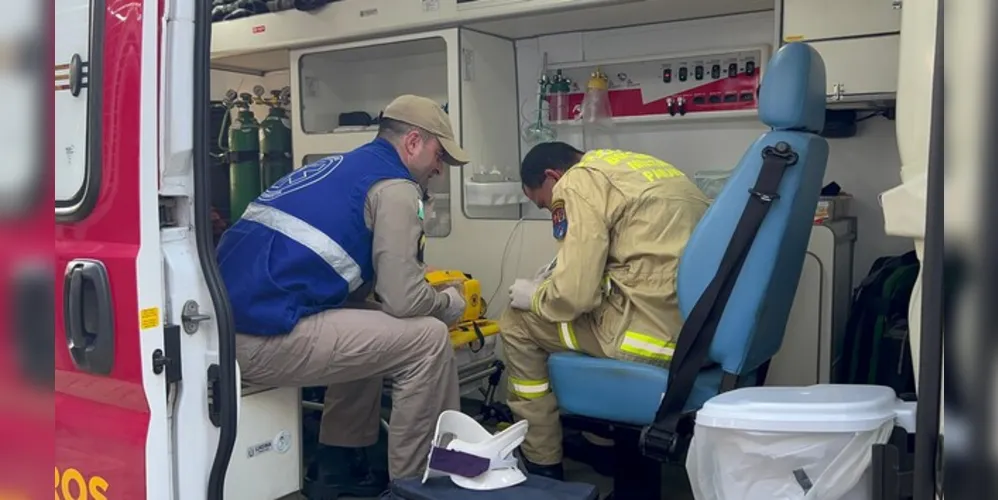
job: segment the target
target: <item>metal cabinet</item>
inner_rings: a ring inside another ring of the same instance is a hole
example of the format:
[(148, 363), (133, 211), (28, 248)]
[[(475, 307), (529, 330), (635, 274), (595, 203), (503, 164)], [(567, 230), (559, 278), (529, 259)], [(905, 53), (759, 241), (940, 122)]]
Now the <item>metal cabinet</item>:
[(783, 0), (782, 7), (783, 41), (810, 41), (837, 38), (844, 38), (896, 33), (901, 30), (901, 0)]
[(813, 46), (823, 58), (826, 68), (828, 102), (832, 105), (892, 100), (897, 92), (899, 65), (902, 0), (782, 0), (780, 4), (780, 38), (783, 43), (804, 42)]
[(830, 103), (860, 101), (871, 99), (891, 98), (897, 92), (899, 47), (900, 35), (887, 35), (883, 36), (810, 42), (825, 62), (827, 79), (827, 95)]

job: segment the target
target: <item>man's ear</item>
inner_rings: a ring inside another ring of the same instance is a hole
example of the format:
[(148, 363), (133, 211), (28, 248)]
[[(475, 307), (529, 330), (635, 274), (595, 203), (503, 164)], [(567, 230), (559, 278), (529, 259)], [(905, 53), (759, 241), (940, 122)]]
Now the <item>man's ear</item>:
[(406, 148), (413, 150), (417, 149), (421, 142), (422, 138), (418, 130), (412, 129), (407, 132), (403, 137), (403, 143)]
[(559, 180), (563, 173), (562, 171), (554, 169), (546, 169), (544, 172), (546, 177), (550, 178), (556, 181)]

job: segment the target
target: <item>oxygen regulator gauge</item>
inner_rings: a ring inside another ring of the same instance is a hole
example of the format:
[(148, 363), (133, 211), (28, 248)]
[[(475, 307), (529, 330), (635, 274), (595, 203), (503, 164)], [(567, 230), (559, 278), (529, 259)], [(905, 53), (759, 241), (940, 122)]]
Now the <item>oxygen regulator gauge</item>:
[(231, 104), (232, 103), (238, 98), (238, 96), (237, 92), (233, 89), (228, 89), (225, 94), (225, 97), (224, 102)]
[(290, 96), (291, 90), (290, 86), (285, 86), (280, 90), (279, 97), (280, 102), (287, 104), (290, 103)]
[(266, 92), (265, 88), (261, 85), (255, 85), (252, 90), (253, 95), (258, 98), (262, 98), (263, 96)]

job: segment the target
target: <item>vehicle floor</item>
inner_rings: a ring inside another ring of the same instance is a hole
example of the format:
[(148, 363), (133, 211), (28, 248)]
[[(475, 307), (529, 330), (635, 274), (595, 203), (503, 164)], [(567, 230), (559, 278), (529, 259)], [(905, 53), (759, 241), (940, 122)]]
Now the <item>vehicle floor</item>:
[[(600, 492), (600, 499), (605, 497), (613, 490), (613, 482), (612, 478), (598, 473), (589, 465), (569, 459), (565, 459), (565, 472), (567, 481), (586, 483), (596, 485)], [(686, 473), (685, 468), (680, 466), (664, 466), (662, 472), (662, 483), (663, 499), (672, 500), (694, 500)], [(462, 410), (469, 414), (475, 414), (480, 404), (477, 400), (465, 399), (462, 402)], [(374, 452), (379, 460), (386, 460), (386, 435), (382, 432), (382, 439), (376, 447)], [(305, 500), (304, 496), (299, 493), (294, 493), (277, 500)], [(386, 398), (383, 413), (386, 420), (390, 419), (390, 399)], [(304, 439), (317, 439), (317, 429), (311, 432), (305, 430)], [(360, 500), (379, 500), (381, 497), (341, 497), (345, 498), (356, 498)]]
[[(612, 490), (613, 483), (612, 478), (599, 474), (588, 465), (566, 459), (565, 463), (566, 481), (579, 482), (597, 485), (600, 492), (600, 498), (606, 497)], [(663, 499), (674, 500), (695, 500), (689, 490), (688, 482), (683, 469), (666, 467), (663, 471)], [(278, 500), (307, 500), (301, 493), (295, 493), (284, 497)], [(359, 500), (379, 500), (381, 497), (340, 497), (344, 498), (355, 498)]]

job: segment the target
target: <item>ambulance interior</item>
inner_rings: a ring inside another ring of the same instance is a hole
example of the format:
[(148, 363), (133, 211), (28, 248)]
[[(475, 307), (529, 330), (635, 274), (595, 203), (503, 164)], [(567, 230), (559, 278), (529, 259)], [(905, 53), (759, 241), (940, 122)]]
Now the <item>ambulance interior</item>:
[[(909, 60), (912, 72), (928, 69), (928, 74), (898, 80), (904, 51), (931, 51), (931, 38), (920, 47), (901, 45), (907, 30), (933, 31), (934, 22), (902, 28), (902, 2), (857, 0), (421, 0), (340, 0), (306, 11), (292, 9), (226, 18), (221, 11), (212, 26), (211, 86), (212, 112), (212, 204), (219, 229), (233, 222), (234, 193), (264, 189), (240, 183), (224, 154), (230, 150), (230, 125), (246, 121), (234, 98), (247, 100), (246, 108), (261, 124), (275, 106), (287, 111), (281, 119), (290, 132), (290, 163), (296, 168), (329, 154), (346, 152), (374, 138), (378, 114), (393, 97), (408, 93), (430, 97), (446, 107), (459, 140), (473, 161), (433, 180), (426, 216), (426, 264), (438, 269), (460, 270), (479, 281), (488, 319), (497, 319), (508, 301), (507, 290), (516, 278), (532, 276), (556, 251), (548, 213), (533, 206), (523, 195), (518, 177), (519, 161), (536, 142), (562, 140), (580, 149), (613, 148), (652, 154), (679, 168), (710, 196), (716, 193), (748, 147), (767, 127), (759, 120), (756, 91), (771, 56), (786, 42), (804, 41), (819, 51), (827, 70), (826, 136), (830, 150), (823, 190), (781, 349), (770, 365), (765, 385), (804, 386), (842, 381), (843, 342), (854, 291), (878, 258), (912, 251), (912, 238), (888, 235), (880, 196), (902, 183), (903, 144), (899, 142), (900, 113), (927, 129), (927, 93), (932, 62)], [(299, 491), (322, 406), (316, 391), (242, 386), (238, 434), (226, 478), (226, 498), (270, 500)], [(468, 412), (492, 411), (490, 418), (503, 418), (501, 404), (505, 399), (500, 350), (494, 336), (457, 348)], [(593, 125), (578, 116), (592, 74), (607, 76), (613, 116)], [(611, 480), (582, 465), (568, 467), (569, 479), (596, 483), (604, 493), (613, 489)], [(906, 111), (896, 104), (902, 91), (925, 99)], [(894, 362), (911, 364), (910, 340)], [(687, 480), (681, 471), (666, 478), (680, 483)]]

